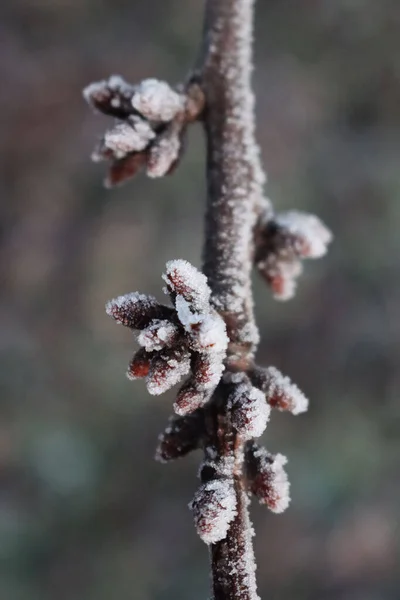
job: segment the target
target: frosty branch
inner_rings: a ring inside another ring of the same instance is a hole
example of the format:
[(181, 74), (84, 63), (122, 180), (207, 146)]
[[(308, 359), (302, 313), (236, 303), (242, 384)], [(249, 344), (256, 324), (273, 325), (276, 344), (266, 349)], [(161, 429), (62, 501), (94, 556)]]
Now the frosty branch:
[(137, 292), (116, 298), (107, 304), (107, 312), (119, 323), (138, 331), (138, 349), (128, 368), (129, 379), (145, 378), (149, 394), (161, 394), (188, 376), (178, 391), (174, 406), (175, 414), (161, 438), (156, 456), (163, 462), (168, 462), (201, 447), (205, 457), (200, 472), (201, 484), (191, 504), (197, 532), (210, 547), (214, 600), (257, 600), (255, 566), (248, 506), (251, 493), (276, 514), (286, 509), (289, 502), (289, 485), (284, 469), (286, 458), (279, 454), (273, 455), (254, 442), (266, 428), (272, 408), (299, 414), (307, 409), (307, 401), (301, 391), (274, 367), (256, 366), (255, 355), (259, 337), (253, 314), (251, 272), (254, 265), (272, 290), (275, 299), (285, 300), (292, 297), (302, 268), (302, 259), (322, 257), (331, 239), (330, 232), (317, 217), (296, 211), (275, 214), (263, 191), (264, 177), (254, 133), (254, 99), (251, 91), (253, 0), (207, 0), (202, 47), (195, 69), (184, 84), (175, 88), (163, 81), (149, 79), (132, 86), (117, 76), (90, 85), (83, 93), (94, 109), (116, 118), (116, 124), (104, 134), (93, 155), (93, 160), (109, 160), (107, 186), (119, 184), (144, 169), (151, 178), (170, 174), (178, 164), (188, 126), (199, 120), (204, 126), (207, 149), (207, 201), (203, 274), (183, 259), (168, 261), (164, 277), (171, 306), (160, 304), (156, 299)]

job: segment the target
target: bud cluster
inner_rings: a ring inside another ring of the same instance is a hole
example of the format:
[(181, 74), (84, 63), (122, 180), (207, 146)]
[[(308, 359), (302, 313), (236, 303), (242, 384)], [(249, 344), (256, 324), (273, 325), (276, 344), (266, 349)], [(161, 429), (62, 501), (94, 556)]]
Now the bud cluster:
[(311, 214), (294, 210), (277, 214), (271, 218), (269, 212), (265, 217), (261, 215), (256, 231), (256, 248), (255, 261), (258, 271), (271, 288), (275, 298), (279, 300), (288, 300), (294, 296), (298, 279), (303, 269), (302, 260), (320, 258), (326, 253), (327, 247), (332, 240), (332, 234), (319, 218)]
[(105, 133), (92, 154), (92, 160), (97, 161), (110, 160), (110, 166), (105, 185), (109, 187), (119, 184), (132, 177), (144, 168), (149, 177), (162, 177), (172, 172), (178, 163), (181, 154), (187, 124), (197, 118), (202, 110), (203, 102), (202, 95), (197, 84), (192, 84), (183, 92), (172, 88), (168, 83), (155, 79), (145, 79), (137, 85), (128, 84), (122, 77), (115, 75), (108, 79), (91, 84), (84, 89), (83, 94), (87, 102), (97, 111), (116, 118), (114, 126)]
[(225, 324), (222, 318), (210, 305), (210, 290), (207, 284), (207, 278), (187, 261), (175, 260), (167, 263), (166, 272), (163, 276), (166, 283), (165, 293), (170, 296), (173, 307), (162, 305), (153, 297), (140, 294), (136, 292), (121, 296), (107, 303), (106, 310), (117, 322), (135, 330), (140, 330), (137, 338), (140, 348), (131, 361), (127, 373), (129, 379), (145, 378), (149, 393), (155, 395), (161, 394), (171, 388), (190, 372), (190, 377), (179, 390), (174, 407), (176, 413), (180, 415), (190, 414), (208, 401), (220, 380), (224, 369), (224, 362), (228, 341)]

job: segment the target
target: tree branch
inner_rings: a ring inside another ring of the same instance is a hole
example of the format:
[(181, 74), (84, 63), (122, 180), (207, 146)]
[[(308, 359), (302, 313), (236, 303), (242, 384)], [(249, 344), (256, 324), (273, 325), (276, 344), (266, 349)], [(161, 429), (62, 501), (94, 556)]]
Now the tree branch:
[[(261, 166), (255, 135), (254, 98), (251, 88), (252, 56), (253, 0), (207, 0), (201, 63), (201, 83), (206, 103), (204, 121), (207, 144), (207, 178), (208, 192), (204, 254), (204, 270), (212, 291), (212, 302), (225, 320), (230, 341), (228, 348), (228, 365), (244, 367), (251, 365), (258, 340), (258, 331), (254, 320), (251, 275), (254, 249), (253, 233), (265, 178)], [(251, 538), (252, 532), (248, 511), (248, 502), (243, 473), (243, 442), (233, 428), (228, 417), (225, 424), (228, 430), (216, 427), (216, 435), (220, 438), (233, 437), (235, 492), (237, 500), (237, 514), (228, 531), (226, 538), (211, 546), (212, 583), (215, 600), (256, 600), (255, 564)]]
[(206, 218), (206, 239), (204, 249), (204, 271), (211, 287), (215, 306), (225, 317), (231, 344), (237, 344), (238, 348), (231, 348), (232, 355), (241, 350), (246, 355), (255, 348), (258, 336), (254, 320), (251, 287), (251, 275), (253, 248), (252, 231), (256, 220), (258, 203), (262, 197), (262, 186), (265, 179), (259, 159), (259, 150), (254, 135), (254, 97), (251, 89), (253, 0), (207, 0), (201, 64), (201, 82), (206, 101), (204, 120), (207, 143), (207, 172), (208, 200)]

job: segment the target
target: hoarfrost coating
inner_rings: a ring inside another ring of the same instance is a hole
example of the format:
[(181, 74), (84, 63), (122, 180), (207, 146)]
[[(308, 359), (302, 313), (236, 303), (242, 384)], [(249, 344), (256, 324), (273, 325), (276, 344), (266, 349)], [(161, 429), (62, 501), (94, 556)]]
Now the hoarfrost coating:
[(301, 390), (291, 380), (288, 376), (284, 376), (279, 370), (274, 367), (269, 367), (266, 371), (267, 375), (269, 378), (267, 393), (268, 400), (271, 405), (281, 410), (289, 410), (292, 414), (297, 415), (307, 411), (308, 407), (308, 400)]
[(135, 109), (149, 120), (167, 122), (173, 119), (178, 112), (183, 108), (184, 102), (184, 98), (173, 90), (168, 83), (154, 79), (146, 79), (141, 82), (132, 98), (132, 104)]
[(317, 216), (304, 212), (292, 210), (287, 212), (277, 214), (274, 219), (277, 224), (302, 240), (305, 251), (304, 256), (308, 258), (320, 258), (326, 254), (328, 244), (332, 241), (333, 237), (331, 232)]
[(190, 506), (192, 510), (197, 531), (202, 540), (207, 544), (213, 544), (225, 538), (230, 524), (236, 515), (237, 511), (237, 505), (236, 496), (232, 480), (222, 479), (216, 479), (208, 482), (202, 485), (196, 493), (194, 498)]
[(232, 409), (232, 424), (245, 441), (253, 438), (261, 436), (266, 428), (270, 413), (270, 408), (266, 401), (264, 393), (260, 390), (250, 385), (243, 383), (238, 386), (228, 399), (228, 402)]

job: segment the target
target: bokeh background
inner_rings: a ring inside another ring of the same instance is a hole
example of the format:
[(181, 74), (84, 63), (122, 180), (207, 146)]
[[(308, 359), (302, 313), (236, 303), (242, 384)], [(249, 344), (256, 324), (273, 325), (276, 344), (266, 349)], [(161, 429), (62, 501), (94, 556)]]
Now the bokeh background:
[[(90, 162), (89, 155), (107, 120), (93, 114), (81, 99), (82, 87), (115, 72), (134, 82), (152, 75), (177, 83), (190, 67), (200, 38), (203, 4), (201, 0), (2, 0), (0, 10), (0, 98), (1, 192), (0, 291), (0, 599), (8, 600), (203, 600), (209, 596), (207, 548), (197, 538), (187, 506), (198, 484), (196, 477), (199, 454), (165, 467), (152, 461), (157, 437), (167, 421), (173, 397), (148, 398), (142, 383), (130, 383), (123, 374), (133, 350), (133, 337), (105, 316), (105, 300), (138, 289), (162, 297), (160, 276), (167, 259), (183, 257), (200, 266), (205, 191), (203, 138), (199, 127), (194, 127), (182, 166), (171, 178), (151, 181), (142, 176), (114, 192), (102, 189), (103, 167)], [(310, 412), (298, 418), (274, 412), (264, 441), (270, 451), (288, 454), (293, 502), (286, 514), (277, 517), (254, 504), (260, 597), (271, 600), (398, 600), (400, 596), (399, 554), (400, 450), (399, 356), (400, 352), (400, 3), (396, 0), (259, 0), (257, 9), (255, 86), (257, 94), (258, 137), (269, 176), (268, 192), (278, 209), (298, 208), (317, 212), (336, 233), (328, 258), (308, 264), (295, 300), (276, 304), (261, 282), (255, 280), (257, 315), (262, 334), (259, 362), (277, 366), (293, 378), (311, 399)]]

